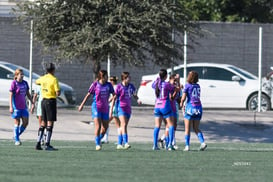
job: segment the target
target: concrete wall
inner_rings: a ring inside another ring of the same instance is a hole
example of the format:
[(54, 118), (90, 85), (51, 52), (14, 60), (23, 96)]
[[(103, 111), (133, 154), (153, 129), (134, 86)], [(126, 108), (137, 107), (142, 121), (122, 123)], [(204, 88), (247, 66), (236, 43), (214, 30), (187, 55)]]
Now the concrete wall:
[[(269, 71), (270, 66), (273, 66), (273, 63), (271, 59), (273, 56), (273, 24), (252, 24), (199, 22), (201, 26), (206, 32), (203, 37), (195, 39), (199, 44), (194, 44), (189, 41), (188, 43), (193, 45), (195, 49), (188, 49), (188, 63), (199, 62), (203, 62), (226, 63), (235, 65), (247, 70), (256, 75), (258, 74), (258, 32), (259, 26), (263, 26), (263, 61), (262, 70), (264, 75)], [(0, 17), (0, 60), (9, 62), (21, 65), (29, 69), (30, 36), (29, 33), (23, 31), (22, 27), (14, 22), (13, 17)], [(90, 64), (70, 63), (72, 64), (59, 64), (56, 74), (60, 81), (68, 84), (72, 86), (76, 92), (77, 100), (79, 104), (87, 92), (87, 91), (92, 81), (92, 65)], [(141, 80), (141, 76), (145, 74), (153, 74), (158, 72), (159, 67), (151, 63), (147, 62), (145, 68), (139, 68), (128, 66), (117, 66), (115, 67), (111, 66), (111, 75), (115, 75), (120, 76), (121, 72), (125, 71), (129, 71), (131, 75), (133, 84), (138, 87)], [(49, 58), (41, 55), (39, 51), (39, 46), (34, 43), (33, 56), (33, 71), (39, 74), (43, 74), (42, 62), (51, 60)], [(107, 69), (106, 63), (102, 63), (102, 69)], [(183, 60), (181, 60), (181, 64), (183, 64)]]

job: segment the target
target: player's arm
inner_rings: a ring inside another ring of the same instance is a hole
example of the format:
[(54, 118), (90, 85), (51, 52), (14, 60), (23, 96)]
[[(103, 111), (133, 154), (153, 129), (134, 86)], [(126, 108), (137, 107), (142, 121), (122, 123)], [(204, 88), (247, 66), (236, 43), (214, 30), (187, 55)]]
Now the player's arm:
[(91, 94), (88, 92), (84, 98), (78, 109), (78, 111), (82, 111), (84, 105), (90, 96)]

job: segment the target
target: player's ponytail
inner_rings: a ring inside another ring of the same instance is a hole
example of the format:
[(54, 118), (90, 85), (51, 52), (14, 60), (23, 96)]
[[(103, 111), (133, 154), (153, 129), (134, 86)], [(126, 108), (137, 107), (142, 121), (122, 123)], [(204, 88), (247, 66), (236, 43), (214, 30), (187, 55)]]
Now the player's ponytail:
[(161, 86), (162, 81), (164, 81), (166, 76), (167, 76), (167, 70), (165, 69), (161, 69), (159, 73), (159, 78), (161, 78), (157, 80), (155, 91), (156, 97), (158, 98), (160, 94)]

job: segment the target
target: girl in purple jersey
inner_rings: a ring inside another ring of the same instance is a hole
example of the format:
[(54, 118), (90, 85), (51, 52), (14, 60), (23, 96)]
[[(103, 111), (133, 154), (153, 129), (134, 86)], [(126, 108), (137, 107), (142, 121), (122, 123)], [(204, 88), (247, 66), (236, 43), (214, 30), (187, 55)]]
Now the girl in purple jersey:
[[(112, 116), (108, 116), (110, 117), (109, 120), (109, 125), (113, 119), (115, 123), (115, 124), (117, 128), (117, 132), (119, 136), (120, 132), (120, 123), (117, 112), (117, 109), (114, 104), (113, 112)], [(114, 90), (116, 90), (118, 78), (119, 77), (113, 76), (110, 77), (110, 82), (113, 86)], [(104, 143), (109, 143), (108, 139), (110, 127), (109, 126), (104, 136), (101, 141), (102, 145)], [(109, 98), (109, 106), (111, 106), (112, 102), (112, 101), (114, 97), (113, 96)]]
[[(178, 149), (178, 147), (176, 144), (175, 134), (177, 125), (178, 117), (178, 109), (180, 109), (176, 106), (179, 105), (177, 101), (177, 100), (180, 96), (180, 92), (183, 85), (180, 85), (179, 79), (179, 75), (175, 74), (171, 74), (169, 78), (169, 83), (173, 85), (178, 91), (174, 99), (170, 101), (171, 105), (172, 112), (171, 117), (171, 118), (174, 123), (174, 130), (173, 147), (176, 149)], [(165, 132), (158, 141), (160, 142), (161, 148), (167, 148), (169, 143), (169, 128), (165, 119), (163, 120), (166, 126), (165, 131)], [(173, 92), (175, 91), (174, 89)], [(173, 94), (172, 92), (171, 94)]]
[(110, 95), (110, 94), (115, 95), (113, 87), (111, 83), (106, 80), (108, 80), (107, 71), (103, 70), (101, 70), (98, 75), (98, 79), (94, 82), (91, 85), (86, 95), (78, 109), (80, 112), (83, 108), (83, 107), (90, 95), (93, 95), (92, 106), (91, 104), (92, 116), (93, 120), (94, 118), (95, 128), (95, 136), (96, 150), (101, 150), (101, 140), (103, 137), (108, 127), (109, 123), (109, 106), (108, 102)]
[[(182, 107), (184, 111), (184, 115), (185, 133), (185, 147), (184, 151), (189, 151), (190, 149), (190, 130), (191, 124), (201, 144), (200, 146), (200, 150), (205, 150), (207, 146), (204, 140), (203, 134), (199, 128), (200, 121), (202, 116), (202, 106), (200, 98), (200, 85), (196, 83), (199, 81), (198, 77), (198, 73), (194, 71), (190, 71), (188, 75), (187, 82), (188, 82), (185, 86), (181, 100), (180, 106)], [(185, 107), (183, 108), (184, 102), (187, 98), (187, 102)]]
[[(113, 108), (115, 100), (116, 102), (117, 111), (120, 122), (121, 133), (118, 136), (118, 142), (117, 149), (127, 149), (131, 147), (128, 142), (128, 133), (127, 128), (131, 114), (131, 97), (133, 97), (136, 99), (138, 99), (134, 85), (130, 83), (130, 77), (129, 72), (123, 72), (121, 76), (121, 83), (118, 84), (115, 91), (116, 95), (116, 97), (113, 101), (113, 103), (111, 109), (111, 115)], [(122, 146), (122, 143), (124, 143), (124, 146)]]
[(169, 138), (168, 145), (168, 150), (175, 150), (172, 144), (174, 135), (174, 123), (172, 119), (171, 118), (172, 114), (171, 101), (175, 98), (177, 91), (173, 85), (168, 82), (164, 81), (167, 79), (167, 70), (163, 69), (161, 69), (159, 73), (159, 78), (155, 81), (153, 82), (152, 86), (155, 90), (156, 97), (156, 101), (154, 111), (155, 121), (154, 136), (153, 134), (154, 139), (153, 150), (159, 150), (157, 142), (158, 142), (158, 136), (160, 129), (162, 121), (164, 118), (166, 120), (168, 128), (169, 128), (168, 134)]
[[(9, 102), (10, 107), (9, 110), (12, 115), (12, 118), (15, 120), (14, 125), (14, 135), (15, 145), (21, 145), (21, 140), (20, 142), (19, 136), (23, 133), (27, 126), (28, 125), (29, 115), (26, 103), (26, 96), (31, 102), (32, 103), (31, 112), (32, 113), (34, 108), (34, 104), (31, 97), (29, 90), (29, 87), (27, 82), (23, 80), (24, 74), (23, 75), (23, 70), (19, 69), (15, 70), (14, 80), (12, 81), (10, 89), (9, 88), (10, 94), (10, 104)], [(20, 119), (22, 119), (22, 125), (20, 125)]]

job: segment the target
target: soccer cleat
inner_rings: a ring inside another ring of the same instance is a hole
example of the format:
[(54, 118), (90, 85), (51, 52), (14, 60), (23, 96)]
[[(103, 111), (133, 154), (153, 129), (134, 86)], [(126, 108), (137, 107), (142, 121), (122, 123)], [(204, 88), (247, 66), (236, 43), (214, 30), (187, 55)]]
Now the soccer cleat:
[(177, 145), (173, 145), (173, 146), (175, 149), (176, 150), (180, 149), (179, 148)]
[(15, 141), (15, 146), (20, 146), (21, 144), (21, 142), (19, 141)]
[(198, 150), (203, 151), (207, 148), (207, 144), (206, 143), (202, 143), (200, 146), (200, 149)]
[(41, 146), (41, 143), (39, 142), (38, 141), (35, 147), (36, 150), (43, 150)]
[(102, 149), (103, 148), (99, 145), (96, 145), (96, 151), (98, 151)]
[(170, 145), (168, 148), (169, 151), (173, 151), (176, 150), (173, 145)]
[(185, 146), (184, 150), (182, 151), (190, 151), (190, 147), (189, 146)]
[(54, 151), (59, 150), (50, 145), (46, 145), (45, 148), (45, 150), (50, 151)]
[(122, 145), (117, 145), (117, 148), (115, 149), (120, 150), (124, 149)]
[(132, 147), (127, 143), (124, 145), (124, 149), (128, 149)]
[(160, 150), (160, 148), (156, 146), (153, 146), (152, 150)]

